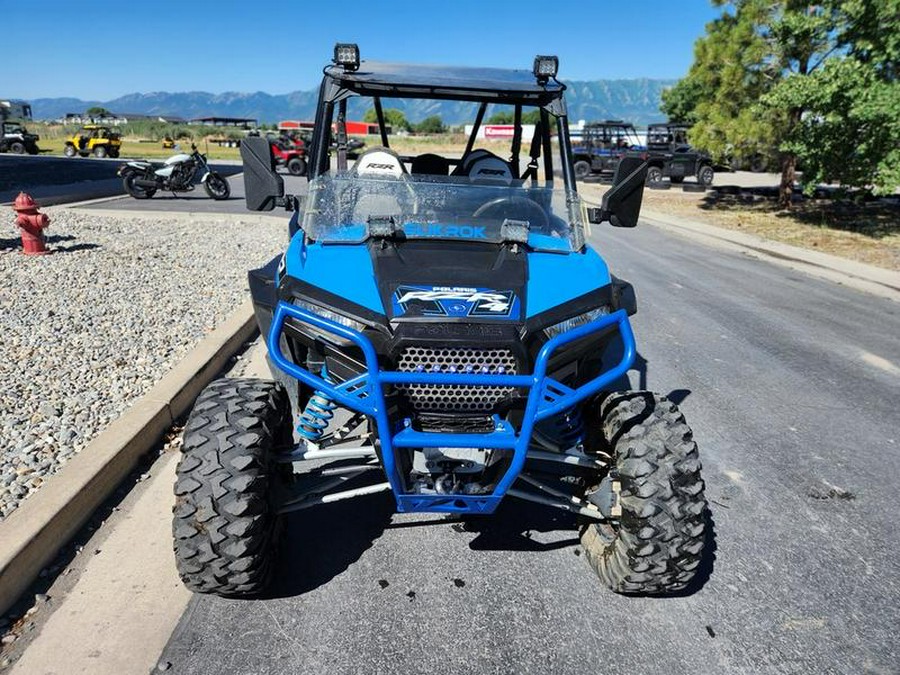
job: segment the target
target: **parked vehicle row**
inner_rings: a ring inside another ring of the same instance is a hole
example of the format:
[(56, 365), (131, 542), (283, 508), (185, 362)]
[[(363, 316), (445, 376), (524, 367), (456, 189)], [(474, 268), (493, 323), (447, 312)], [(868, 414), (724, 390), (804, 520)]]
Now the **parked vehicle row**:
[(710, 156), (693, 148), (687, 141), (688, 125), (669, 122), (648, 125), (646, 142), (642, 144), (633, 125), (621, 120), (606, 120), (585, 125), (581, 140), (573, 149), (575, 176), (582, 180), (593, 175), (609, 178), (613, 176), (622, 158), (628, 153), (638, 153), (648, 164), (647, 184), (661, 184), (667, 177), (671, 183), (680, 184), (686, 179), (692, 178), (705, 188), (713, 184), (715, 172), (714, 165)]

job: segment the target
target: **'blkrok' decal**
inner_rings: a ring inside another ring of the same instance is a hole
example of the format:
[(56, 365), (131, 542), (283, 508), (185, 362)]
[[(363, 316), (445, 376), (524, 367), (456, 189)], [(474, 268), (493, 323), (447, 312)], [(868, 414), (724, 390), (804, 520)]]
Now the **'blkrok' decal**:
[(392, 297), (393, 311), (394, 317), (407, 316), (462, 318), (493, 318), (517, 320), (520, 313), (520, 302), (514, 291), (467, 287), (431, 286), (418, 286), (404, 285), (398, 287)]

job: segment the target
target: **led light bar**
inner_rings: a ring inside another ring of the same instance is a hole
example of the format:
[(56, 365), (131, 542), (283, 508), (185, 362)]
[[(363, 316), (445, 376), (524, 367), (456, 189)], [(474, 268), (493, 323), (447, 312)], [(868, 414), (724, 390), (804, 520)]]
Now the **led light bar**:
[(555, 78), (558, 71), (559, 61), (557, 56), (551, 55), (537, 55), (534, 60), (533, 69), (533, 73), (540, 84), (545, 84), (551, 78)]
[(360, 57), (358, 45), (354, 43), (335, 43), (333, 62), (341, 66), (348, 71), (356, 71), (360, 65)]

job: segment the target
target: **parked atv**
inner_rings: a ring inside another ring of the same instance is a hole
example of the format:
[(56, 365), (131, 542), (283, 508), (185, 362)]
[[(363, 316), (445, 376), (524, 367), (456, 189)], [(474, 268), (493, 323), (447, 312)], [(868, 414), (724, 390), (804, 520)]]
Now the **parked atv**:
[(93, 155), (98, 158), (103, 158), (107, 157), (116, 158), (120, 156), (121, 139), (118, 133), (105, 126), (89, 124), (85, 126), (66, 141), (64, 151), (65, 157), (73, 157), (77, 156), (86, 157)]
[[(360, 62), (356, 45), (338, 45), (321, 87), (305, 197), (286, 195), (266, 138), (248, 138), (241, 146), (248, 209), (262, 211), (281, 206), (293, 211), (287, 251), (248, 276), (259, 328), (266, 339), (275, 379), (219, 379), (200, 394), (187, 423), (177, 480), (173, 525), (175, 555), (181, 579), (192, 591), (232, 596), (260, 593), (270, 578), (281, 516), (315, 506), (390, 491), (399, 511), (489, 517), (509, 497), (570, 513), (588, 560), (604, 584), (621, 593), (668, 594), (683, 590), (696, 575), (704, 549), (706, 506), (698, 450), (686, 421), (672, 401), (648, 391), (627, 391), (627, 374), (637, 354), (629, 318), (636, 310), (632, 285), (615, 277), (586, 239), (586, 221), (633, 228), (640, 209), (646, 164), (640, 156), (624, 156), (600, 208), (584, 209), (577, 192), (563, 86), (556, 78), (557, 57), (537, 57), (532, 72)], [(401, 155), (389, 148), (380, 99), (434, 99), (477, 103), (478, 110), (464, 155)], [(503, 157), (475, 145), (486, 107), (498, 100), (541, 115), (532, 139), (522, 139), (521, 124)], [(376, 109), (383, 144), (350, 161), (344, 120), (350, 98), (355, 107)], [(521, 141), (531, 142), (523, 166)]]
[(18, 122), (2, 122), (0, 128), (0, 153), (10, 152), (16, 154), (37, 154), (40, 152), (37, 142), (40, 138), (37, 134), (29, 133), (26, 128)]
[(271, 148), (277, 165), (286, 167), (290, 174), (298, 176), (304, 175), (307, 169), (305, 144), (299, 143), (294, 143), (289, 138), (270, 138)]
[(201, 183), (209, 196), (216, 200), (224, 200), (230, 198), (230, 186), (226, 178), (220, 174), (211, 170), (207, 163), (206, 156), (198, 151), (196, 145), (191, 144), (191, 154), (178, 153), (169, 158), (162, 164), (139, 161), (132, 161), (122, 165), (117, 172), (123, 181), (123, 187), (128, 194), (137, 199), (149, 199), (159, 190), (170, 191), (174, 193), (192, 191), (197, 181)]

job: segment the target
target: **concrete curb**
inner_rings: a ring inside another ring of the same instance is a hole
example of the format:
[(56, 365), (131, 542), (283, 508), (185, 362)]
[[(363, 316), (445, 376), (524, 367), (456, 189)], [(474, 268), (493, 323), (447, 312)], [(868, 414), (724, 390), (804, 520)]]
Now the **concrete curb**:
[(150, 451), (174, 421), (186, 412), (203, 387), (221, 371), (227, 361), (256, 331), (252, 303), (247, 301), (200, 343), (173, 369), (119, 418), (113, 422), (33, 495), (0, 524), (0, 541), (4, 542), (0, 556), (0, 615), (9, 608), (56, 555), (60, 547), (75, 535), (99, 505), (109, 496), (136, 464), (140, 457)]
[(755, 235), (738, 232), (649, 210), (642, 210), (641, 219), (652, 225), (709, 243), (724, 244), (732, 248), (772, 262), (796, 268), (817, 277), (826, 279), (895, 301), (900, 303), (900, 273), (832, 255), (772, 241)]

